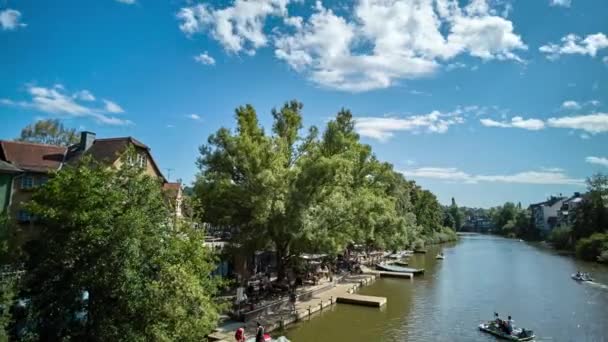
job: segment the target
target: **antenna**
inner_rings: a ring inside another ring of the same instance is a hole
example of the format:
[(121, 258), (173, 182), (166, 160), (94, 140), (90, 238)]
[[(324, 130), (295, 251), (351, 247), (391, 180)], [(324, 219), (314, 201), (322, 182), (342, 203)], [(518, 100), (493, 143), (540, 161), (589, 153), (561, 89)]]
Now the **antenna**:
[(165, 169), (167, 172), (167, 181), (170, 181), (170, 176), (172, 171), (174, 171), (174, 169), (172, 168), (165, 168)]

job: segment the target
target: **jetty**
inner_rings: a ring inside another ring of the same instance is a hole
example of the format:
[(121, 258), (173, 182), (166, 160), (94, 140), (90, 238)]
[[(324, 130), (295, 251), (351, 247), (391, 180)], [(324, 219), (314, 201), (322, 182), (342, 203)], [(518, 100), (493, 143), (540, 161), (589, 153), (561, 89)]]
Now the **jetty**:
[(338, 303), (352, 304), (357, 305), (376, 307), (380, 307), (386, 304), (387, 300), (387, 297), (370, 296), (355, 294), (344, 294), (337, 297), (336, 299)]

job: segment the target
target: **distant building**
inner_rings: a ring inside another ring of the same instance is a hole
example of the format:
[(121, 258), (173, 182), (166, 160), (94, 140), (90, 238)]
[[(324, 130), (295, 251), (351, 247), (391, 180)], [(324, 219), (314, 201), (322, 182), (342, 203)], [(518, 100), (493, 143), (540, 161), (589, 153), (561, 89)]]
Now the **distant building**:
[(579, 192), (575, 192), (573, 196), (565, 200), (562, 205), (558, 211), (557, 218), (557, 225), (570, 225), (574, 223), (575, 214), (578, 207), (584, 200), (584, 198)]
[(567, 199), (566, 197), (561, 197), (551, 196), (548, 200), (538, 203), (530, 205), (529, 209), (530, 209), (535, 226), (538, 229), (545, 234), (551, 231), (554, 227), (558, 225), (558, 214), (563, 204)]

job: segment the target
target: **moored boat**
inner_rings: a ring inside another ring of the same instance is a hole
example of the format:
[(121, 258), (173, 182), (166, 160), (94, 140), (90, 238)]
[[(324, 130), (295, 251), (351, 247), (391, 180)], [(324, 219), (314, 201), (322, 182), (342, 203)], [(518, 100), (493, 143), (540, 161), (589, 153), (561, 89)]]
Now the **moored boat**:
[(489, 322), (480, 324), (479, 327), (480, 330), (491, 334), (501, 338), (513, 341), (532, 341), (535, 337), (533, 331), (519, 328), (515, 328), (511, 334), (508, 334), (500, 329), (493, 320)]
[(441, 254), (437, 254), (436, 259), (440, 259), (441, 260), (445, 259), (445, 257), (443, 253), (439, 253)]
[(392, 265), (381, 263), (382, 264), (377, 264), (376, 267), (381, 270), (391, 272), (409, 273), (416, 274), (420, 274), (424, 273), (424, 269), (414, 269), (416, 268), (403, 267)]

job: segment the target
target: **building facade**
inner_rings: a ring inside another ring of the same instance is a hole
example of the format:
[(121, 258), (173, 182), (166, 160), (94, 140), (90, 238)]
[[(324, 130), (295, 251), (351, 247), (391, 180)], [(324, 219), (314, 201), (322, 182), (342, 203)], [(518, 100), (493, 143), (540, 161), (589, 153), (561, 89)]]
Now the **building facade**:
[(530, 205), (530, 208), (535, 227), (540, 230), (543, 234), (547, 234), (554, 228), (558, 225), (558, 214), (563, 204), (567, 199), (566, 197), (558, 197), (552, 196), (546, 201)]

